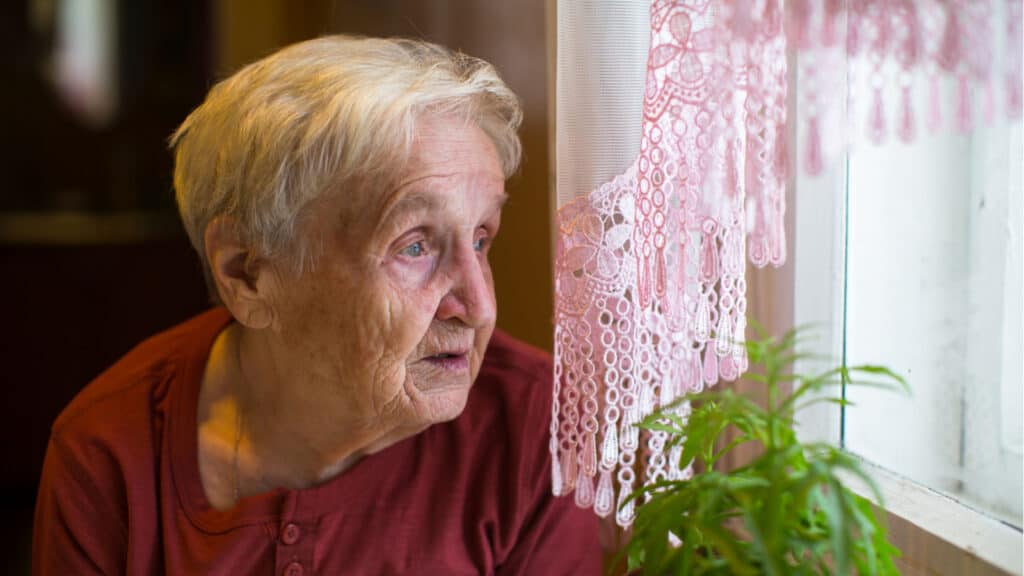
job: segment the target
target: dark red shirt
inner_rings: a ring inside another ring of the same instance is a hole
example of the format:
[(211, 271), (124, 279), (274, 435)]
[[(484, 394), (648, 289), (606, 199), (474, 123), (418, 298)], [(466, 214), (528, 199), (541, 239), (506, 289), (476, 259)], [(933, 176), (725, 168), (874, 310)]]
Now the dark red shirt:
[(35, 521), (33, 560), (35, 574), (336, 574), (599, 574), (601, 561), (596, 520), (590, 512), (577, 509), (570, 500), (551, 496), (548, 433), (550, 422), (551, 366), (548, 356), (496, 330), (463, 415), (364, 458), (346, 472), (321, 485), (303, 490), (278, 490), (244, 499), (227, 512), (213, 509), (206, 500), (198, 469), (196, 412), (202, 373), (215, 336), (232, 320), (224, 310), (213, 310), (142, 343), (83, 390), (54, 423), (40, 485)]

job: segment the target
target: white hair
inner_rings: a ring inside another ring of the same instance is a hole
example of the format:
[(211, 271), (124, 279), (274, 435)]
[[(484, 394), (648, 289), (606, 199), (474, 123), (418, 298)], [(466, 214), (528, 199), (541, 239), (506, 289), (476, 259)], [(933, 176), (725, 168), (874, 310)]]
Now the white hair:
[(417, 118), (426, 113), (460, 116), (483, 130), (493, 142), (506, 178), (517, 170), (522, 152), (517, 130), (523, 116), (519, 101), (489, 63), (424, 41), (331, 36), (295, 44), (247, 66), (212, 88), (203, 104), (191, 113), (169, 140), (175, 155), (174, 183), (178, 206), (187, 234), (198, 253), (209, 284), (211, 278), (209, 260), (204, 248), (204, 233), (212, 218), (231, 215), (243, 240), (260, 256), (285, 255), (294, 265), (293, 271), (300, 272), (310, 254), (301, 232), (300, 216), (313, 200), (371, 182), (380, 185), (395, 174), (409, 157)]

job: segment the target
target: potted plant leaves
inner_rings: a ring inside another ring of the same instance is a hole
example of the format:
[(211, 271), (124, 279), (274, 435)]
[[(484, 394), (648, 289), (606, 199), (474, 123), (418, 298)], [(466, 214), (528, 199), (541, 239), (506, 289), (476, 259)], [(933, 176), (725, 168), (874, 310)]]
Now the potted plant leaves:
[[(795, 414), (810, 404), (828, 401), (842, 406), (848, 403), (842, 396), (824, 395), (830, 386), (865, 385), (907, 391), (906, 381), (888, 368), (870, 365), (841, 366), (807, 376), (791, 371), (795, 362), (811, 356), (795, 351), (806, 330), (794, 330), (777, 339), (768, 336), (763, 328), (751, 322), (759, 337), (745, 343), (751, 367), (746, 379), (764, 384), (767, 400), (765, 406), (724, 386), (686, 396), (692, 407), (686, 420), (664, 411), (655, 412), (640, 424), (641, 429), (666, 431), (672, 444), (681, 446), (681, 465), (692, 463), (696, 472), (689, 480), (656, 482), (633, 494), (641, 503), (625, 552), (631, 572), (666, 574), (798, 575), (803, 574), (897, 574), (893, 560), (900, 552), (887, 541), (885, 524), (868, 500), (852, 491), (845, 482), (857, 477), (881, 500), (877, 486), (863, 469), (858, 458), (829, 443), (802, 443), (794, 430)], [(751, 462), (727, 471), (717, 469), (715, 464), (740, 445), (755, 444), (758, 454)]]

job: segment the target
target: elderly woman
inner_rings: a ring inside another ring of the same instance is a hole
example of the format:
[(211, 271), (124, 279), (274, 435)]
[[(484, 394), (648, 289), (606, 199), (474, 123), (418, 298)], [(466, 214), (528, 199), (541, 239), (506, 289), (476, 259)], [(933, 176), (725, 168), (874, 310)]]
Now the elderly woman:
[(596, 524), (590, 515), (551, 495), (548, 444), (551, 369), (548, 357), (494, 329), (496, 308), (488, 251), (499, 229), (506, 179), (518, 166), (520, 147), (516, 132), (521, 115), (516, 98), (487, 63), (418, 41), (330, 37), (297, 44), (249, 66), (215, 87), (171, 138), (176, 157), (175, 186), (182, 217), (219, 307), (145, 341), (84, 389), (60, 415), (53, 427), (38, 496), (33, 564), (38, 574), (490, 574), (580, 574), (600, 571)]

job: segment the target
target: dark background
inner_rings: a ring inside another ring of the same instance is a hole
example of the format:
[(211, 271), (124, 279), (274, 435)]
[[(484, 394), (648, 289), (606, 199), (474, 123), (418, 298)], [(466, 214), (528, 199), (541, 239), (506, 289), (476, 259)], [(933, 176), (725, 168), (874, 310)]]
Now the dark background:
[(424, 37), (490, 60), (524, 101), (524, 168), (509, 184), (510, 201), (492, 257), (499, 301), (499, 326), (536, 345), (551, 349), (551, 286), (548, 218), (549, 188), (544, 0), (468, 1), (214, 0), (112, 0), (116, 107), (101, 121), (82, 114), (54, 80), (54, 61), (70, 27), (83, 24), (59, 17), (75, 0), (13, 0), (0, 4), (0, 38), (6, 89), (0, 90), (7, 129), (0, 159), (0, 299), (6, 310), (0, 348), (4, 417), (0, 421), (4, 449), (0, 479), (1, 539), (9, 549), (0, 562), (0, 574), (28, 573), (35, 491), (51, 423), (75, 393), (139, 341), (206, 308), (207, 301), (199, 265), (177, 220), (171, 183), (172, 161), (165, 140), (214, 83), (242, 65), (289, 43), (332, 32)]

